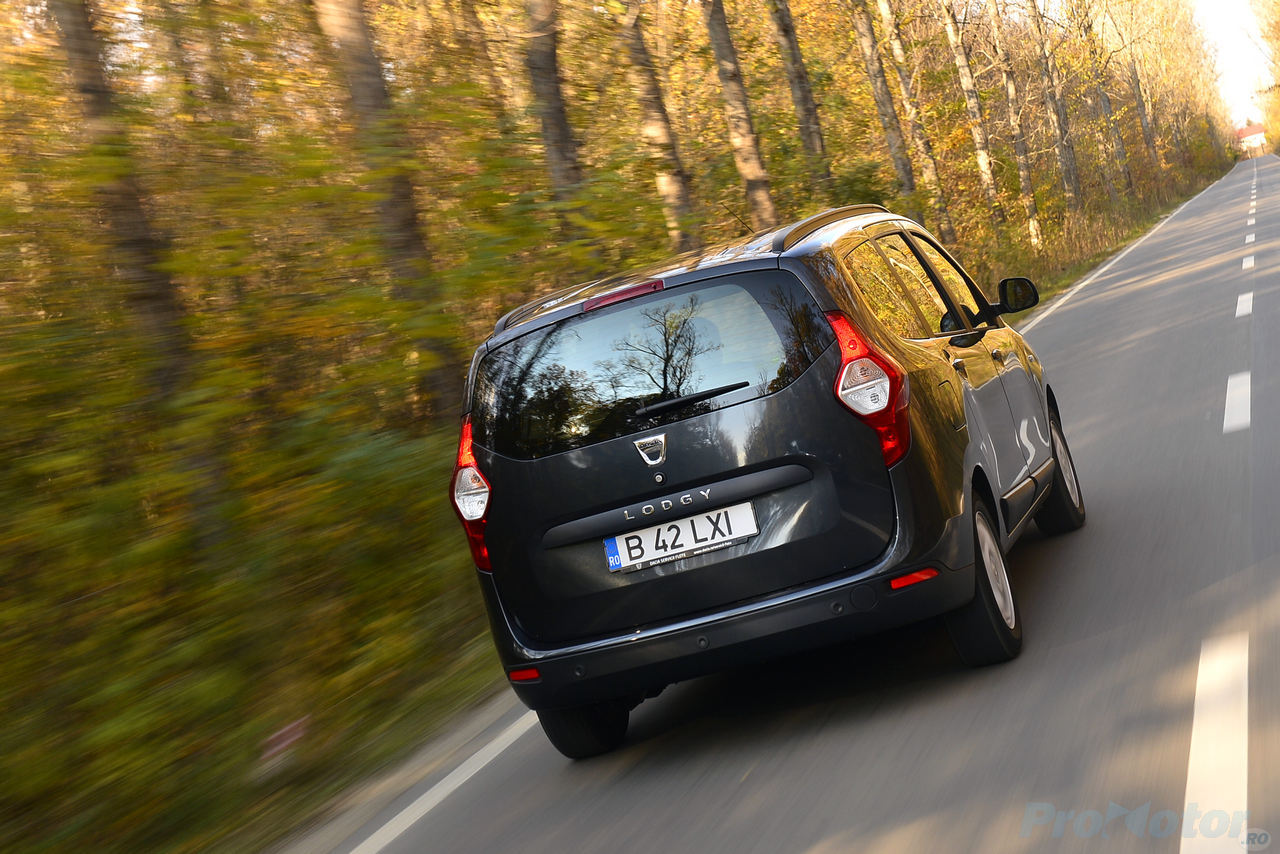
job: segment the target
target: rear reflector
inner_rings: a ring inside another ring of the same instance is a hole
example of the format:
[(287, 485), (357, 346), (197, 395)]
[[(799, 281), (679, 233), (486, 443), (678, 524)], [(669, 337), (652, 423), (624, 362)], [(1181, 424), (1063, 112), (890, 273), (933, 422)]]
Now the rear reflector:
[(515, 682), (526, 682), (535, 681), (540, 679), (540, 673), (536, 667), (530, 667), (516, 670), (509, 672), (508, 676), (510, 681)]
[(891, 589), (896, 590), (922, 582), (933, 578), (939, 575), (938, 570), (931, 568), (926, 568), (894, 578), (890, 582)]
[(645, 283), (627, 287), (587, 300), (583, 305), (583, 311), (586, 312), (616, 303), (663, 290), (665, 284), (660, 279)]

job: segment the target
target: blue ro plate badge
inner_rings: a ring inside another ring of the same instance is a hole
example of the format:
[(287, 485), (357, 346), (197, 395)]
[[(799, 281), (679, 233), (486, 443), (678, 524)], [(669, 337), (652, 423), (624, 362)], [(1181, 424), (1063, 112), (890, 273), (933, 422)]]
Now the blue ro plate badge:
[(745, 502), (603, 539), (609, 571), (634, 571), (727, 547), (746, 540), (759, 533), (752, 503)]

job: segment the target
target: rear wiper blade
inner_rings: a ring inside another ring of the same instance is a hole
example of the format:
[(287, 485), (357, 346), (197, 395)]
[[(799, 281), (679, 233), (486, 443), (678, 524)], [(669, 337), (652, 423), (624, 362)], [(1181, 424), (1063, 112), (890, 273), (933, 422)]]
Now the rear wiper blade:
[(635, 411), (635, 415), (639, 417), (650, 415), (708, 400), (721, 395), (744, 388), (751, 384), (747, 381), (738, 382), (662, 401), (641, 407)]

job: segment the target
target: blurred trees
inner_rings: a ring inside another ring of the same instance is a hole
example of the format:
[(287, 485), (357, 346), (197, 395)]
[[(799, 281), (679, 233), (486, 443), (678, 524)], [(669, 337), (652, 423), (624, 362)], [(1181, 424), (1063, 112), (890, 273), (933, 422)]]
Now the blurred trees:
[(721, 85), (723, 102), (730, 143), (737, 169), (744, 183), (750, 212), (751, 227), (757, 230), (774, 227), (780, 223), (770, 188), (771, 181), (763, 160), (740, 64), (727, 21), (723, 0), (699, 0)]
[(504, 311), (554, 287), (741, 234), (740, 214), (758, 228), (840, 203), (881, 202), (924, 218), (984, 282), (1007, 273), (1055, 278), (1110, 247), (1159, 208), (1221, 174), (1226, 123), (1187, 0), (874, 0), (696, 0), (583, 3), (548, 0), (45, 0), (0, 8), (0, 506), (0, 656), (0, 836), (17, 848), (245, 850), (244, 829), (275, 824), (269, 810), (349, 769), (401, 720), (421, 724), (490, 685), (484, 622), (445, 487), (453, 460), (462, 361)]

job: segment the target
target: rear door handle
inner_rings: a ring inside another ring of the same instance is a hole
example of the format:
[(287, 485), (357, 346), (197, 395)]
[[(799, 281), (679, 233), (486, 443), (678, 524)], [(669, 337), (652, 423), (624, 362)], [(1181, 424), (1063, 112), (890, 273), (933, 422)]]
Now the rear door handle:
[(993, 359), (998, 362), (1004, 362), (1004, 351), (997, 347), (998, 348), (994, 348), (990, 351)]
[(964, 361), (958, 358), (956, 358), (951, 361), (951, 366), (957, 373), (964, 374), (966, 373), (966, 367)]

